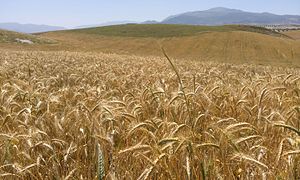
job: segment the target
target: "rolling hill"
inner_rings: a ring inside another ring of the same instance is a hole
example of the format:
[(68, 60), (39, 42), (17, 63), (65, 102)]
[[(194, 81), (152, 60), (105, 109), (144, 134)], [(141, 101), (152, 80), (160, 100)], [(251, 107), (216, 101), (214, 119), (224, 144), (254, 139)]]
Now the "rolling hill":
[[(263, 28), (259, 28), (248, 26), (198, 26), (176, 25), (126, 25), (92, 28), (43, 33), (39, 36), (56, 40), (61, 43), (59, 49), (65, 49), (69, 51), (86, 51), (101, 52), (123, 54), (132, 54), (144, 56), (162, 56), (161, 47), (166, 49), (170, 56), (177, 58), (189, 58), (201, 61), (217, 61), (221, 62), (271, 64), (277, 65), (300, 66), (300, 52), (296, 50), (300, 49), (300, 42), (286, 36), (282, 34), (273, 32)], [(55, 49), (55, 47), (50, 48)]]
[(152, 37), (157, 38), (172, 37), (191, 36), (196, 35), (200, 33), (211, 32), (219, 32), (240, 31), (253, 32), (257, 33), (266, 34), (274, 36), (284, 36), (284, 35), (264, 28), (251, 26), (241, 25), (235, 25), (213, 26), (203, 26), (181, 25), (159, 24), (128, 24), (124, 25), (118, 25), (110, 26), (79, 29), (65, 31), (68, 32), (73, 33), (88, 34), (104, 36), (108, 36), (131, 37)]
[[(0, 43), (10, 43), (19, 44), (23, 42), (21, 41), (28, 42), (30, 43), (28, 44), (45, 44), (52, 43), (55, 42), (49, 39), (40, 37), (35, 35), (27, 34), (11, 31), (5, 30), (1, 30), (0, 28)], [(25, 42), (24, 44), (26, 44)]]
[[(204, 26), (151, 24), (143, 25), (129, 24), (131, 25), (123, 25), (60, 31), (41, 33), (30, 35), (2, 30), (0, 36), (1, 38), (0, 49), (32, 50), (55, 51), (62, 50), (80, 52), (99, 52), (131, 55), (146, 56), (162, 56), (161, 47), (164, 47), (170, 56), (174, 58), (186, 59), (193, 59), (197, 61), (211, 61), (233, 63), (249, 63), (286, 66), (300, 67), (300, 41), (296, 39), (295, 35), (291, 37), (262, 28), (247, 26), (229, 25), (231, 26)], [(34, 45), (24, 45), (16, 41), (15, 38), (32, 40)]]
[(300, 24), (300, 15), (279, 15), (268, 13), (258, 13), (248, 12), (239, 10), (220, 7), (218, 8), (214, 8), (204, 11), (200, 11), (188, 12), (176, 15), (171, 16), (162, 21), (161, 23), (166, 24), (181, 24), (202, 25), (213, 25), (236, 24)]

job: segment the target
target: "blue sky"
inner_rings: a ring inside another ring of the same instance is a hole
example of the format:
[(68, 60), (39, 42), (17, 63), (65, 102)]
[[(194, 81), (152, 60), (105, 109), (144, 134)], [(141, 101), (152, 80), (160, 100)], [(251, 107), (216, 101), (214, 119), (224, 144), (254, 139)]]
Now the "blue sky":
[(203, 10), (215, 7), (225, 7), (238, 9), (255, 12), (269, 12), (277, 14), (293, 14), (300, 15), (300, 0), (0, 0), (0, 22), (10, 22), (29, 23), (55, 25), (69, 27), (91, 24), (98, 24), (104, 22), (111, 21), (130, 20), (134, 21), (157, 20), (162, 20), (168, 16), (188, 11)]

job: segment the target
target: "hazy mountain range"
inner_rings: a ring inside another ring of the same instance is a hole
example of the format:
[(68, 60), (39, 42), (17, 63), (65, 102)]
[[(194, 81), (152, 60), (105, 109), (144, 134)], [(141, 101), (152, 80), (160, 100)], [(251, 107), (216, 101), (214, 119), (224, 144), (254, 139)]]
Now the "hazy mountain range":
[(98, 27), (105, 26), (118, 25), (125, 24), (134, 23), (138, 23), (140, 22), (132, 21), (109, 21), (111, 22), (107, 22), (98, 24), (87, 25), (83, 25), (72, 28), (73, 29), (79, 29), (83, 28)]
[(62, 30), (66, 29), (66, 28), (58, 26), (41, 25), (33, 24), (29, 24), (11, 23), (0, 23), (0, 29), (10, 30), (13, 31), (25, 33), (36, 33), (40, 32), (53, 31)]
[(203, 11), (199, 11), (189, 12), (177, 15), (171, 16), (162, 21), (161, 23), (168, 24), (180, 24), (203, 25), (214, 25), (235, 24), (257, 24), (255, 25), (262, 24), (300, 24), (300, 15), (279, 15), (268, 13), (256, 13), (248, 12), (240, 10), (218, 7)]
[[(141, 22), (129, 21), (115, 21), (97, 24), (90, 25), (86, 25), (74, 27), (74, 29), (79, 28), (84, 28), (104, 26), (124, 24), (132, 23), (149, 24), (178, 24), (201, 25), (213, 25), (236, 24), (250, 24), (254, 25), (269, 24), (285, 25), (290, 24), (300, 24), (300, 15), (278, 15), (265, 12), (266, 13), (256, 13), (243, 11), (241, 10), (220, 7), (202, 11), (188, 12), (176, 15), (171, 16), (167, 18), (160, 22), (155, 20)], [(0, 23), (0, 29), (4, 29), (9, 30), (26, 33), (33, 33), (50, 31), (63, 30), (67, 28), (63, 27), (44, 25), (29, 24), (9, 23)]]

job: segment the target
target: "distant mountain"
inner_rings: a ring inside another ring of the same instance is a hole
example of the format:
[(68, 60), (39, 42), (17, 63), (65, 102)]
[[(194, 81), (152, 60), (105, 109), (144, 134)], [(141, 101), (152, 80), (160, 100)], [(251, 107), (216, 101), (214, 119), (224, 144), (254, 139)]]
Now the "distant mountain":
[(160, 22), (153, 20), (150, 20), (142, 22), (139, 24), (160, 24)]
[(139, 22), (131, 21), (111, 21), (109, 22), (101, 23), (99, 24), (85, 25), (74, 27), (74, 29), (90, 28), (95, 27), (109, 26), (114, 25), (119, 25), (126, 24), (137, 23)]
[(133, 24), (160, 24), (160, 22), (158, 21), (153, 20), (149, 20), (147, 21), (142, 22), (132, 21), (114, 21), (102, 23), (99, 24), (85, 25), (75, 27), (72, 29), (80, 29), (87, 28), (98, 27), (109, 26), (116, 25)]
[(279, 15), (268, 13), (258, 13), (248, 12), (240, 10), (219, 7), (203, 11), (199, 11), (189, 12), (181, 14), (171, 16), (162, 21), (161, 23), (166, 24), (179, 24), (202, 25), (214, 25), (235, 24), (250, 24), (254, 25), (265, 24), (300, 24), (300, 15)]
[(0, 29), (2, 29), (19, 32), (24, 33), (32, 33), (45, 32), (50, 31), (63, 30), (67, 28), (57, 26), (41, 25), (32, 24), (28, 24), (10, 23), (0, 23)]

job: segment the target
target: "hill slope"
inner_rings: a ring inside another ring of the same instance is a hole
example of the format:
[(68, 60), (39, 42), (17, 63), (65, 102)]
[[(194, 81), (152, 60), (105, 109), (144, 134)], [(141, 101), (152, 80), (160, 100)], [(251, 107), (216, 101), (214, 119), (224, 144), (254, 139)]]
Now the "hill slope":
[(300, 41), (300, 30), (292, 30), (294, 31), (290, 31), (284, 32), (284, 34), (296, 40)]
[(119, 25), (100, 27), (80, 29), (69, 30), (65, 32), (77, 33), (98, 35), (107, 36), (133, 37), (153, 37), (157, 38), (170, 37), (174, 37), (191, 36), (206, 32), (221, 32), (238, 31), (242, 31), (253, 32), (271, 35), (276, 36), (283, 36), (282, 34), (274, 32), (270, 30), (263, 28), (251, 26), (239, 25), (212, 26), (204, 26), (182, 25), (158, 24), (128, 24), (124, 25)]
[(33, 44), (39, 44), (52, 43), (52, 41), (48, 39), (44, 38), (34, 35), (27, 34), (15, 32), (11, 31), (3, 30), (0, 29), (0, 43), (21, 43), (21, 41), (29, 42)]
[(245, 28), (245, 26), (228, 26), (212, 27), (190, 26), (166, 25), (123, 25), (121, 26), (115, 26), (66, 31), (43, 33), (40, 36), (57, 40), (63, 44), (64, 48), (70, 51), (91, 51), (124, 54), (148, 55), (161, 56), (162, 54), (160, 47), (164, 47), (172, 57), (181, 58), (192, 58), (198, 60), (204, 61), (213, 60), (211, 61), (242, 63), (257, 63), (262, 64), (285, 65), (291, 66), (300, 65), (300, 52), (296, 50), (300, 48), (300, 42), (286, 37), (278, 33), (273, 33), (262, 28)]
[(235, 24), (300, 24), (300, 16), (294, 15), (279, 15), (268, 13), (259, 13), (247, 12), (239, 10), (234, 9), (222, 8), (214, 8), (207, 10), (203, 11), (199, 11), (189, 12), (177, 15), (171, 16), (162, 21), (162, 23), (167, 24), (181, 24), (204, 25), (214, 25)]

